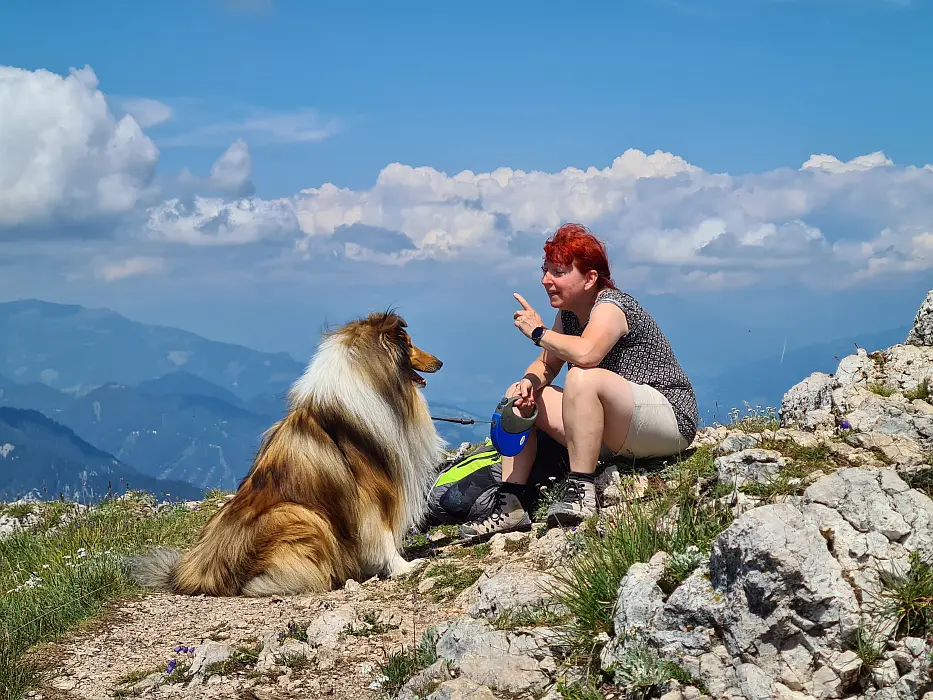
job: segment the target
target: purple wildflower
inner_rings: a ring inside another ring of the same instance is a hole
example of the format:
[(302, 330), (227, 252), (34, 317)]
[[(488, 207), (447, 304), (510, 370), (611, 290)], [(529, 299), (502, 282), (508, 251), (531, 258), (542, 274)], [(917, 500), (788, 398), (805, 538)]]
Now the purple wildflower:
[(842, 420), (840, 423), (840, 428), (844, 430), (847, 430), (851, 428), (850, 423), (846, 420)]
[(172, 673), (175, 668), (177, 664), (177, 660), (173, 659), (169, 661), (168, 666), (166, 672), (167, 675)]

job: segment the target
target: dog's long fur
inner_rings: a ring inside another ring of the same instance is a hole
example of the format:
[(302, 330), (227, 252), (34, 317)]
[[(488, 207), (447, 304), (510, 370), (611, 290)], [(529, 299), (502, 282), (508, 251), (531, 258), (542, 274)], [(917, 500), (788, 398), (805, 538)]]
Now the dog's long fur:
[(143, 586), (184, 594), (263, 596), (327, 591), (351, 578), (359, 579), (382, 574), (393, 576), (410, 571), (417, 562), (408, 562), (399, 554), (405, 533), (424, 516), (431, 479), (443, 445), (418, 386), (424, 382), (415, 372), (437, 372), (442, 362), (412, 345), (405, 320), (392, 311), (370, 315), (326, 334), (305, 372), (291, 387), (288, 413), (265, 433), (251, 469), (232, 498), (205, 524), (195, 545), (186, 553), (162, 549), (130, 561), (130, 576)]

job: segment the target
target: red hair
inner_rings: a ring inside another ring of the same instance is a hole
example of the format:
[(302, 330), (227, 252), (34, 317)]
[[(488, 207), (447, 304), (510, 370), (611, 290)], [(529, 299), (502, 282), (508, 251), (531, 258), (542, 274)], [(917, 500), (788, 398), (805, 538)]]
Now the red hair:
[(566, 266), (575, 265), (584, 274), (594, 269), (598, 276), (597, 284), (600, 290), (607, 288), (615, 289), (616, 287), (611, 277), (608, 259), (604, 246), (583, 224), (568, 223), (561, 226), (544, 245), (544, 259), (553, 264)]

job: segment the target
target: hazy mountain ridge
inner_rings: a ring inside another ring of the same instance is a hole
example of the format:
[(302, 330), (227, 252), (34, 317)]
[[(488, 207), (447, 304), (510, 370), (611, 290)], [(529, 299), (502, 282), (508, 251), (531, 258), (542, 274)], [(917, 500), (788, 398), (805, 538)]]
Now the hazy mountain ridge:
[[(234, 489), (249, 468), (264, 432), (285, 414), (287, 389), (303, 372), (306, 366), (283, 354), (262, 353), (223, 343), (216, 343), (177, 329), (134, 322), (106, 310), (30, 301), (0, 304), (0, 321), (9, 333), (0, 340), (0, 406), (35, 410), (74, 432), (75, 436), (147, 478), (181, 480), (198, 487)], [(203, 362), (214, 358), (219, 365), (227, 355), (240, 354), (255, 366), (267, 367), (273, 358), (283, 358), (278, 376), (268, 371), (261, 392), (245, 391), (241, 384), (218, 384), (211, 373), (190, 359), (179, 367), (165, 361), (168, 349), (184, 346), (197, 350)], [(461, 425), (438, 421), (437, 429), (454, 448), (465, 440), (476, 441), (488, 435), (488, 424)], [(456, 406), (431, 404), (433, 415), (479, 418)], [(77, 469), (69, 455), (50, 459)], [(44, 371), (51, 367), (69, 369), (53, 376)], [(87, 353), (95, 354), (94, 362), (84, 363)]]
[(142, 474), (113, 456), (83, 440), (70, 429), (34, 410), (0, 407), (0, 500), (12, 500), (33, 492), (38, 498), (57, 498), (61, 493), (67, 500), (96, 501), (111, 491), (119, 494), (127, 487), (150, 491), (161, 497), (196, 499), (203, 497), (203, 490), (185, 482), (171, 480), (161, 481)]
[(865, 333), (856, 332), (846, 337), (804, 346), (768, 357), (735, 365), (729, 371), (710, 377), (699, 376), (693, 379), (702, 418), (707, 426), (715, 421), (722, 423), (728, 422), (730, 409), (736, 408), (745, 413), (745, 405), (778, 408), (788, 388), (813, 372), (835, 373), (840, 359), (853, 353), (859, 347), (872, 351), (905, 342), (910, 325), (877, 332)]
[(208, 381), (232, 393), (242, 400), (247, 400), (260, 393), (283, 391), (304, 369), (304, 364), (285, 353), (260, 352), (238, 345), (213, 341), (181, 329), (135, 322), (109, 310), (31, 300), (0, 303), (0, 373), (18, 383), (41, 382), (51, 387), (72, 392), (86, 391), (108, 383), (117, 383), (135, 386), (156, 379), (179, 369)]
[[(264, 431), (285, 414), (287, 389), (306, 367), (284, 354), (270, 354), (209, 340), (176, 329), (133, 322), (109, 311), (29, 301), (0, 304), (0, 321), (8, 332), (0, 340), (0, 405), (34, 410), (72, 430), (78, 437), (151, 479), (178, 479), (200, 487), (234, 488), (247, 472)], [(801, 347), (773, 357), (737, 365), (728, 372), (711, 376), (700, 373), (693, 378), (704, 424), (727, 421), (732, 407), (779, 405), (784, 390), (814, 370), (834, 371), (839, 358), (851, 352), (853, 342), (870, 349), (904, 341), (906, 327)], [(205, 362), (213, 358), (219, 363), (238, 354), (253, 366), (251, 377), (263, 376), (264, 390), (252, 393), (233, 381), (221, 386), (212, 379), (218, 372), (201, 371), (201, 364), (188, 361), (163, 372), (169, 347), (180, 348), (179, 337)], [(488, 421), (498, 396), (491, 398), (487, 415), (442, 402), (428, 402), (433, 416), (473, 418), (472, 426), (437, 420), (436, 429), (453, 448), (465, 441), (477, 442), (488, 436)], [(38, 367), (50, 367), (70, 352), (74, 357), (66, 374), (53, 380)], [(96, 358), (82, 375), (82, 347)], [(69, 392), (60, 391), (49, 384), (68, 385)], [(273, 375), (271, 357), (281, 361)], [(34, 358), (24, 371), (23, 357)], [(138, 378), (136, 382), (120, 380), (119, 376)]]

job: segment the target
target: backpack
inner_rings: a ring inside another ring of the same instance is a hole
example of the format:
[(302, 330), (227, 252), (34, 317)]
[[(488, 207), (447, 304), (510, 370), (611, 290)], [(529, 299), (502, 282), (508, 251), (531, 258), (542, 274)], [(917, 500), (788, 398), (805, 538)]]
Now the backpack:
[[(451, 465), (443, 465), (428, 495), (428, 511), (427, 520), (429, 525), (463, 523), (482, 518), (491, 511), (495, 504), (496, 490), (502, 479), (502, 457), (488, 439)], [(533, 499), (534, 489), (552, 478), (559, 478), (569, 471), (569, 462), (566, 449), (541, 431), (536, 430), (537, 442), (537, 457), (528, 486), (529, 498)]]
[(428, 494), (428, 515), (430, 520), (440, 524), (460, 523), (469, 521), (482, 516), (492, 508), (496, 488), (501, 481), (502, 457), (487, 438), (485, 442), (464, 456), (457, 462), (441, 471)]

